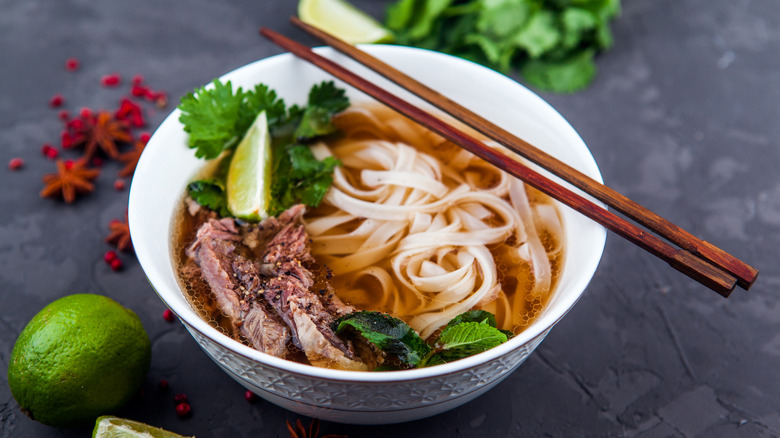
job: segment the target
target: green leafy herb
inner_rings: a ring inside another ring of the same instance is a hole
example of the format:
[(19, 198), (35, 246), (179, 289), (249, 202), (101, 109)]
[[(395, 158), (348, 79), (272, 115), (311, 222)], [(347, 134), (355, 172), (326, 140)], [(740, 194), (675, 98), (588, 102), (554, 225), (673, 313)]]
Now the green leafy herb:
[(374, 345), (388, 355), (398, 359), (401, 363), (408, 367), (414, 367), (429, 353), (430, 348), (411, 327), (399, 319), (384, 313), (371, 311), (359, 311), (342, 317), (334, 322), (334, 330), (339, 336), (358, 337)]
[(300, 123), (295, 131), (294, 136), (298, 141), (303, 141), (333, 133), (336, 129), (332, 122), (332, 115), (345, 109), (349, 106), (349, 101), (345, 94), (345, 91), (336, 87), (333, 81), (326, 81), (312, 87), (309, 94), (307, 107), (303, 111)]
[[(312, 87), (309, 94), (307, 107), (302, 108), (297, 105), (287, 108), (283, 100), (278, 98), (275, 92), (263, 84), (256, 85), (253, 89), (245, 91), (240, 87), (234, 90), (230, 81), (223, 83), (215, 79), (210, 87), (201, 87), (183, 97), (179, 106), (181, 111), (180, 120), (189, 136), (188, 144), (199, 158), (212, 159), (223, 156), (228, 164), (231, 156), (222, 153), (232, 149), (238, 144), (259, 113), (265, 110), (273, 139), (271, 197), (269, 214), (275, 215), (300, 202), (313, 207), (320, 203), (332, 184), (332, 172), (340, 163), (335, 158), (329, 157), (321, 161), (315, 158), (309, 147), (298, 142), (330, 134), (337, 130), (332, 122), (332, 115), (350, 106), (344, 90), (336, 87), (333, 81), (325, 81)], [(227, 215), (224, 186), (218, 178), (193, 182), (189, 190), (194, 200), (203, 205), (213, 209), (223, 216)]]
[(594, 54), (612, 46), (612, 37), (609, 24), (620, 12), (620, 0), (396, 0), (388, 9), (385, 23), (395, 34), (397, 43), (442, 51), (466, 58), (506, 72), (516, 68), (530, 84), (544, 90), (560, 92), (573, 92), (586, 87), (595, 75)]
[(308, 146), (297, 144), (284, 147), (282, 151), (277, 149), (277, 153), (281, 158), (275, 162), (274, 177), (271, 189), (272, 200), (268, 214), (275, 215), (285, 210), (298, 202), (315, 207), (321, 202), (333, 182), (332, 175), (333, 170), (341, 163), (333, 157), (327, 157), (321, 161), (317, 160)]
[(489, 325), (486, 320), (482, 322), (464, 322), (444, 328), (432, 351), (419, 363), (421, 367), (446, 363), (483, 352), (507, 341), (507, 335), (496, 328)]
[(227, 206), (225, 187), (223, 182), (215, 178), (208, 178), (210, 179), (199, 180), (192, 182), (188, 186), (188, 190), (189, 196), (199, 204), (211, 209), (216, 212), (221, 216), (231, 216)]
[[(466, 322), (476, 322), (485, 324), (485, 323), (492, 327), (496, 328), (497, 324), (495, 315), (485, 310), (470, 310), (459, 315), (449, 321), (445, 328), (451, 327)], [(511, 331), (503, 330), (499, 330), (509, 338), (513, 337), (513, 333)]]
[(234, 91), (230, 81), (223, 84), (218, 80), (214, 80), (211, 87), (202, 87), (182, 97), (179, 107), (181, 113), (179, 120), (184, 126), (184, 131), (188, 133), (188, 147), (195, 149), (196, 157), (208, 159), (217, 158), (223, 151), (236, 146), (260, 111), (266, 110), (269, 118), (269, 124), (282, 122), (287, 117), (284, 102), (276, 97), (276, 93), (264, 85), (257, 85), (254, 90), (245, 91), (240, 87)]

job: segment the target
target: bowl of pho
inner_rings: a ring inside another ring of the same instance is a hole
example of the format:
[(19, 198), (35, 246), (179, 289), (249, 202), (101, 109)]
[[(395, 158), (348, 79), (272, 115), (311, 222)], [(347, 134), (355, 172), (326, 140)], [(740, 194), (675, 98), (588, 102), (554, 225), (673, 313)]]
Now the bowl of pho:
[[(460, 406), (489, 390), (520, 366), (584, 292), (601, 258), (606, 234), (602, 227), (294, 56), (286, 53), (249, 64), (191, 91), (153, 135), (140, 160), (130, 191), (129, 225), (137, 257), (153, 288), (211, 358), (231, 377), (264, 399), (298, 413), (332, 421), (362, 424), (394, 423), (427, 417)], [(581, 138), (563, 117), (539, 97), (510, 78), (468, 61), (436, 52), (397, 46), (369, 45), (363, 49), (599, 181), (599, 169)], [(327, 47), (315, 50), (439, 117), (448, 118), (412, 95)], [(503, 147), (475, 133), (490, 147)]]

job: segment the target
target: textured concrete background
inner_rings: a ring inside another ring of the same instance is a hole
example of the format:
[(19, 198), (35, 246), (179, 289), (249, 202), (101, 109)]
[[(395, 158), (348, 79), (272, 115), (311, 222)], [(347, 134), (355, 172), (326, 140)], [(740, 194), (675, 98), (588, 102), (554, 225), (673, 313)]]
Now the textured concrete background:
[[(759, 267), (763, 272), (751, 292), (737, 291), (726, 301), (617, 237), (611, 235), (600, 267), (584, 297), (525, 364), (497, 388), (459, 409), (423, 421), (383, 427), (363, 427), (324, 423), (322, 431), (357, 436), (536, 436), (747, 437), (780, 436), (780, 328), (778, 248), (780, 239), (780, 4), (775, 0), (624, 0), (624, 12), (614, 25), (616, 46), (598, 59), (599, 74), (589, 90), (571, 96), (543, 95), (571, 122), (591, 148), (608, 184), (695, 233)], [(35, 423), (21, 414), (8, 388), (5, 372), (13, 343), (28, 320), (49, 301), (78, 291), (106, 294), (138, 312), (153, 341), (153, 360), (144, 391), (119, 414), (198, 437), (286, 437), (285, 422), (299, 417), (265, 402), (246, 403), (243, 389), (212, 363), (180, 325), (162, 320), (163, 307), (132, 256), (122, 255), (126, 269), (116, 274), (102, 261), (108, 222), (123, 215), (128, 194), (111, 189), (118, 167), (108, 162), (93, 194), (72, 205), (38, 197), (42, 176), (54, 166), (39, 154), (42, 143), (58, 141), (61, 124), (47, 102), (55, 92), (65, 95), (67, 108), (114, 108), (123, 91), (99, 87), (100, 76), (116, 71), (126, 78), (142, 73), (151, 87), (168, 91), (172, 104), (149, 117), (152, 131), (185, 92), (239, 66), (279, 52), (256, 34), (262, 24), (313, 43), (285, 21), (295, 10), (294, 1), (162, 2), (0, 0), (0, 291), (0, 437), (88, 436), (89, 430), (59, 430)], [(194, 413), (188, 420), (176, 418), (172, 394), (188, 393)], [(357, 4), (380, 17), (387, 1), (355, 0)], [(79, 57), (83, 67), (73, 74), (63, 70), (66, 57)], [(5, 165), (13, 157), (25, 158), (26, 168), (11, 173)], [(155, 385), (162, 378), (170, 380), (172, 391), (162, 395)]]

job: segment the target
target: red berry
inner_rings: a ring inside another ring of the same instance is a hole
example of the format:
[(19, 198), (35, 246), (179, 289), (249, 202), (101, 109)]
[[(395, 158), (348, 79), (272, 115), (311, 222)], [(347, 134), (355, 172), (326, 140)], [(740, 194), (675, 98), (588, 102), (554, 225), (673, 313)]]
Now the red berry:
[(163, 379), (161, 379), (158, 384), (158, 389), (161, 391), (166, 391), (170, 389), (169, 383), (167, 380)]
[(78, 59), (73, 57), (67, 59), (65, 63), (65, 67), (67, 71), (74, 71), (78, 69), (80, 64)]
[(101, 85), (108, 87), (113, 87), (118, 86), (121, 82), (121, 76), (117, 73), (113, 73), (108, 75), (104, 75), (101, 79)]
[(104, 255), (104, 260), (105, 262), (110, 264), (112, 262), (117, 259), (117, 253), (112, 250), (108, 250)]
[(190, 405), (186, 402), (181, 402), (183, 403), (179, 403), (176, 407), (176, 411), (177, 415), (181, 418), (185, 418), (186, 417), (191, 413), (191, 409)]
[(66, 160), (64, 164), (66, 169), (70, 170), (73, 167), (74, 163), (72, 160)]
[(64, 103), (64, 97), (60, 94), (56, 94), (50, 98), (49, 104), (52, 108), (56, 108), (62, 106)]
[(185, 394), (181, 393), (174, 395), (174, 401), (177, 403), (186, 403), (188, 402), (188, 398)]
[(120, 259), (118, 257), (110, 262), (110, 266), (112, 270), (117, 271), (121, 270), (123, 266), (123, 265)]
[(123, 191), (125, 188), (125, 184), (124, 180), (120, 179), (117, 179), (114, 183), (114, 189), (117, 191)]
[(131, 94), (136, 97), (143, 97), (147, 95), (149, 91), (149, 89), (148, 88), (138, 84), (134, 84), (131, 88)]
[(139, 141), (140, 141), (145, 144), (150, 140), (151, 136), (152, 135), (148, 132), (141, 132), (139, 136)]
[(137, 74), (132, 77), (132, 84), (135, 85), (139, 85), (144, 82), (144, 78), (142, 75), (138, 74)]
[(10, 170), (15, 170), (13, 171), (20, 169), (24, 166), (24, 161), (20, 158), (13, 158), (9, 161), (8, 165)]
[(258, 396), (251, 391), (249, 390), (247, 390), (244, 395), (245, 400), (250, 403), (253, 403), (257, 401), (258, 400)]
[(58, 157), (58, 152), (51, 144), (46, 143), (42, 147), (41, 151), (43, 155), (50, 159), (54, 159)]
[(66, 121), (70, 118), (70, 113), (66, 110), (61, 110), (58, 114), (58, 118), (61, 120)]
[[(163, 317), (165, 321), (169, 322), (173, 322), (175, 318), (174, 314), (173, 313), (170, 309), (166, 309), (163, 313)], [(186, 396), (184, 396), (184, 400), (186, 400)], [(183, 397), (183, 394), (179, 394), (182, 395)]]
[(93, 112), (90, 108), (86, 107), (82, 107), (84, 108), (81, 108), (79, 113), (80, 115), (80, 117), (87, 119), (92, 117), (93, 116)]

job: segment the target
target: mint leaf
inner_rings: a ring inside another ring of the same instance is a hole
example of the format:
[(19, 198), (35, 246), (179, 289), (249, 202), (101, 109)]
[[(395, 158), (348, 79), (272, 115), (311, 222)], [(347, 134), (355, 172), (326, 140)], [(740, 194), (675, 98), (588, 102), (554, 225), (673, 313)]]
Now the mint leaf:
[(507, 335), (489, 324), (486, 319), (481, 322), (468, 321), (445, 327), (431, 352), (418, 366), (429, 366), (453, 361), (486, 351), (507, 341)]
[(371, 343), (389, 356), (396, 359), (407, 367), (413, 367), (419, 363), (426, 354), (430, 351), (430, 347), (424, 342), (414, 330), (401, 320), (380, 312), (370, 311), (359, 311), (342, 317), (335, 321), (333, 327), (337, 335), (365, 342)]
[(303, 111), (300, 123), (293, 136), (299, 141), (309, 140), (315, 137), (326, 135), (335, 132), (336, 128), (332, 122), (332, 116), (337, 113), (345, 109), (349, 106), (349, 101), (345, 94), (345, 90), (336, 87), (333, 81), (325, 81), (317, 85), (314, 85), (310, 91), (308, 99), (308, 105)]
[(224, 184), (220, 180), (213, 178), (198, 180), (190, 183), (187, 188), (189, 196), (199, 204), (216, 212), (221, 216), (225, 217), (230, 215), (227, 205), (226, 193)]
[(482, 310), (470, 310), (459, 315), (452, 319), (445, 327), (451, 327), (466, 322), (471, 322), (486, 323), (492, 327), (496, 327), (497, 326), (495, 314)]

